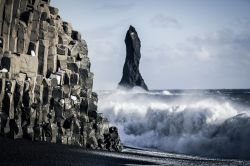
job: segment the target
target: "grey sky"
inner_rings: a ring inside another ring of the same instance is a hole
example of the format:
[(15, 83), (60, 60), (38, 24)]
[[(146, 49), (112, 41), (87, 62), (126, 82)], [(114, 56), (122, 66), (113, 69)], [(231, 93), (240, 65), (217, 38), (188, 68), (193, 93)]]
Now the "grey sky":
[(52, 0), (52, 5), (60, 9), (60, 14), (64, 20), (71, 22), (75, 30), (81, 31), (83, 38), (87, 41), (89, 49), (89, 54), (92, 64), (92, 70), (95, 74), (94, 89), (115, 89), (122, 76), (122, 70), (125, 57), (125, 47), (124, 40), (126, 32), (130, 24), (136, 28), (142, 43), (142, 56), (140, 68), (143, 77), (145, 81), (150, 89), (176, 89), (229, 88), (250, 88), (250, 0), (151, 0), (75, 0), (71, 1), (65, 0)]

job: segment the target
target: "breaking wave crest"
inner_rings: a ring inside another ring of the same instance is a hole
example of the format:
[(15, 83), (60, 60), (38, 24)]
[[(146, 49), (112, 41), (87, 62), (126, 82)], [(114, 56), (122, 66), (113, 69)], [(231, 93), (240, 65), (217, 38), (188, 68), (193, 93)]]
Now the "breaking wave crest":
[[(205, 97), (193, 98), (190, 96), (179, 96), (171, 99), (172, 94), (164, 90), (161, 94), (155, 95), (150, 92), (137, 91), (131, 91), (127, 92), (118, 90), (120, 91), (100, 92), (99, 110), (107, 116), (113, 124), (118, 126), (122, 141), (124, 145), (145, 148), (152, 148), (168, 152), (207, 156), (211, 157), (230, 158), (250, 159), (250, 121), (249, 108), (245, 108), (235, 105), (228, 100), (224, 99), (215, 99), (211, 97)], [(161, 97), (164, 95), (170, 96), (168, 98)]]

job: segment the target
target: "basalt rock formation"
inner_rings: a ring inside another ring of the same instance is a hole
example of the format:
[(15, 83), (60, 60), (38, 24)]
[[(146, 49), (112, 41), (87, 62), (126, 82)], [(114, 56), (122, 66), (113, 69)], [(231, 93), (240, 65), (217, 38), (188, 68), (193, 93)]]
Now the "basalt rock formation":
[(90, 72), (90, 61), (88, 57), (88, 51), (86, 42), (81, 38), (81, 34), (73, 29), (70, 23), (64, 22), (58, 14), (58, 9), (50, 6), (50, 0), (1, 0), (0, 3), (0, 107), (0, 131), (2, 136), (14, 139), (19, 138), (23, 138), (36, 141), (44, 141), (63, 144), (78, 145), (85, 148), (115, 150), (119, 151), (122, 148), (116, 127), (109, 127), (109, 122), (103, 115), (97, 112), (97, 105), (98, 97), (96, 93), (92, 92), (93, 80), (93, 73)]
[(146, 90), (148, 90), (148, 88), (143, 79), (140, 73), (139, 69), (139, 65), (141, 57), (140, 49), (141, 47), (141, 42), (135, 29), (133, 26), (130, 26), (129, 30), (127, 32), (125, 40), (126, 48), (126, 58), (123, 70), (123, 75), (121, 80), (119, 84), (120, 87), (124, 87), (130, 89), (136, 86), (140, 87)]

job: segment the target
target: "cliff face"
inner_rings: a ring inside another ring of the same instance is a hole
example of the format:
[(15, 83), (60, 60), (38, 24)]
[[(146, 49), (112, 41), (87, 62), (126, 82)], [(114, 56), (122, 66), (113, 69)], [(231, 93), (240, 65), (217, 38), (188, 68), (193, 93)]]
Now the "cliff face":
[(121, 80), (119, 84), (119, 86), (127, 88), (132, 88), (136, 86), (140, 87), (146, 90), (148, 90), (148, 88), (143, 79), (141, 75), (139, 70), (139, 66), (141, 55), (140, 51), (141, 45), (141, 43), (137, 33), (134, 27), (132, 26), (131, 25), (129, 29), (127, 32), (125, 40), (126, 48), (126, 58), (123, 70), (123, 75)]
[(116, 127), (110, 127), (107, 119), (97, 112), (97, 104), (98, 98), (96, 93), (92, 92), (93, 80), (93, 73), (90, 72), (90, 62), (88, 56), (88, 51), (86, 42), (82, 39), (80, 33), (73, 30), (71, 24), (63, 21), (58, 14), (58, 9), (50, 6), (50, 0), (0, 0), (0, 59), (1, 63), (0, 68), (0, 121), (1, 135), (10, 138), (23, 138), (31, 140), (76, 145), (86, 148), (116, 150), (121, 150), (121, 145)]

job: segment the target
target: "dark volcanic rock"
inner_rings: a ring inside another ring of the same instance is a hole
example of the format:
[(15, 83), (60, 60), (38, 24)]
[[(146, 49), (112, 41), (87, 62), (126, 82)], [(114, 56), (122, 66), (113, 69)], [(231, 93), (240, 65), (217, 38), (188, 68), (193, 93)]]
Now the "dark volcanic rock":
[(139, 70), (139, 66), (141, 55), (140, 50), (141, 46), (141, 42), (135, 29), (133, 26), (130, 26), (129, 30), (127, 32), (125, 40), (126, 46), (126, 58), (123, 70), (123, 75), (121, 80), (119, 84), (120, 87), (131, 88), (135, 87), (136, 86), (140, 87), (146, 90), (148, 90), (148, 88), (143, 79), (141, 75)]
[(51, 0), (0, 0), (0, 136), (14, 139), (23, 138), (36, 141), (43, 141), (71, 145), (76, 145), (86, 148), (109, 150), (121, 150), (122, 146), (117, 131), (115, 139), (109, 139), (105, 136), (114, 134), (110, 130), (109, 121), (98, 112), (97, 107), (98, 95), (92, 91), (93, 83), (93, 74), (90, 69), (87, 44), (78, 31), (75, 31), (69, 23), (64, 22), (58, 14), (59, 10), (49, 5)]

